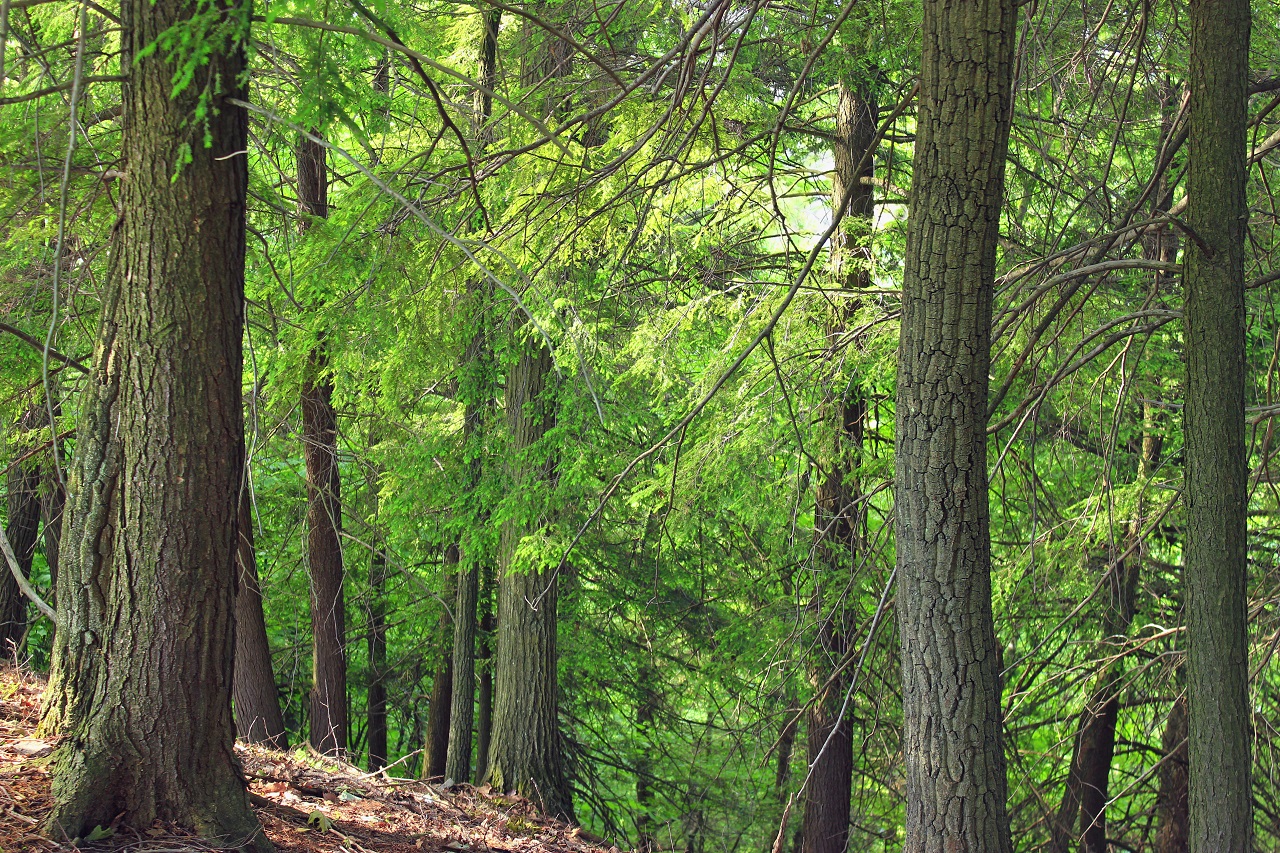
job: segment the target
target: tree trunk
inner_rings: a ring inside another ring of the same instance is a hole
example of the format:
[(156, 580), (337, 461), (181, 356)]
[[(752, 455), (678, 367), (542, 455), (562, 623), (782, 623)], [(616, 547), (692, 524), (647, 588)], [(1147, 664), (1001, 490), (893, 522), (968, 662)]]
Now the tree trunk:
[[(466, 572), (459, 577), (455, 609), (452, 707), (450, 713), (448, 752), (444, 774), (458, 782), (470, 782), (474, 715), (477, 600), (479, 591), (480, 554), (466, 554)], [(489, 379), (490, 356), (488, 351), (487, 306), (490, 287), (473, 282), (468, 291), (475, 301), (485, 303), (477, 306), (472, 337), (463, 358), (463, 384), (458, 395), (465, 400), (464, 427), (464, 447), (468, 458), (469, 492), (474, 492), (479, 485), (483, 471), (482, 451), (478, 439), (484, 413), (492, 407), (492, 388)], [(480, 119), (478, 134), (481, 152), (489, 141), (492, 106), (488, 92), (496, 87), (497, 38), (503, 10), (496, 8), (487, 13), (480, 54), (481, 85), (487, 91), (475, 93)]]
[(496, 631), (496, 618), (493, 606), (493, 590), (495, 583), (492, 569), (486, 564), (481, 571), (479, 634), (477, 646), (478, 680), (476, 731), (476, 780), (487, 779), (488, 764), (491, 744), (493, 700), (493, 657), (492, 652)]
[(236, 646), (233, 687), (234, 713), (238, 736), (252, 743), (258, 743), (277, 749), (287, 749), (287, 736), (280, 707), (264, 617), (262, 596), (256, 565), (251, 497), (247, 482), (241, 486), (238, 515), (239, 535), (237, 554), (237, 589), (235, 623)]
[[(56, 590), (60, 559), (62, 530), (64, 509), (67, 499), (66, 490), (63, 483), (54, 467), (54, 462), (50, 459), (50, 464), (46, 466), (42, 485), (41, 512), (46, 563), (50, 574), (51, 588)], [(56, 606), (56, 598), (50, 600), (49, 604)], [(57, 458), (66, 459), (60, 451)]]
[[(499, 550), (499, 614), (493, 732), (487, 779), (499, 791), (514, 791), (530, 799), (546, 814), (572, 820), (571, 794), (563, 768), (558, 720), (557, 595), (558, 565), (517, 565), (514, 555), (521, 540), (536, 528), (529, 520), (514, 518), (503, 521)], [(546, 382), (553, 369), (552, 355), (539, 339), (526, 344), (508, 377), (505, 402), (510, 444), (512, 489), (522, 492), (548, 487), (553, 477), (554, 464), (524, 461), (554, 423), (554, 403)]]
[[(331, 376), (327, 375), (328, 357), (322, 343), (310, 352), (301, 393), (304, 453), (307, 478), (307, 552), (311, 586), (310, 597), (313, 638), (313, 682), (310, 697), (310, 742), (319, 752), (342, 755), (347, 747), (344, 573), (341, 533), (340, 473), (338, 468), (336, 415), (332, 402), (334, 390)], [(326, 218), (328, 214), (326, 148), (304, 136), (298, 141), (297, 158), (299, 206), (304, 217)]]
[(1188, 853), (1190, 833), (1188, 810), (1187, 705), (1185, 696), (1179, 696), (1173, 704), (1168, 716), (1162, 740), (1163, 758), (1158, 771), (1159, 785), (1157, 800), (1157, 828), (1156, 853)]
[(475, 691), (475, 655), (476, 611), (478, 592), (478, 566), (471, 564), (459, 576), (456, 600), (453, 645), (453, 688), (448, 733), (447, 754), (443, 775), (459, 783), (471, 781), (471, 765)]
[[(56, 607), (56, 602), (51, 592), (56, 591), (64, 506), (66, 502), (66, 488), (58, 466), (65, 463), (66, 458), (63, 448), (63, 442), (58, 439), (57, 418), (62, 416), (62, 404), (60, 399), (59, 384), (55, 377), (50, 377), (47, 391), (52, 400), (52, 406), (42, 403), (39, 415), (39, 421), (49, 425), (53, 445), (48, 463), (43, 466), (43, 481), (41, 485), (41, 515), (46, 562), (50, 575), (51, 596), (48, 602)], [(52, 408), (53, 422), (49, 420), (49, 408)]]
[(922, 24), (924, 45), (904, 286), (897, 390), (895, 475), (898, 608), (902, 648), (907, 809), (905, 849), (918, 853), (938, 851), (1010, 852), (999, 658), (991, 611), (986, 422), (994, 270), (1010, 115), (1014, 11), (1013, 0), (977, 0), (965, 4), (925, 0)]
[[(55, 754), (49, 834), (58, 840), (86, 835), (96, 826), (121, 825), (145, 830), (157, 819), (191, 828), (224, 847), (272, 850), (250, 808), (235, 753), (231, 700), (238, 497), (243, 470), (242, 339), (245, 234), (247, 115), (224, 99), (242, 79), (247, 31), (235, 43), (215, 45), (189, 84), (174, 96), (175, 62), (164, 49), (145, 55), (162, 34), (184, 28), (201, 10), (182, 0), (125, 0), (122, 5), (123, 153), (128, 175), (121, 183), (121, 222), (104, 294), (94, 368), (83, 392), (58, 589), (59, 621), (41, 732), (63, 738)], [(210, 98), (203, 121), (190, 120), (202, 98)], [(237, 21), (248, 9), (217, 4)], [(190, 159), (175, 168), (175, 150)]]
[[(847, 716), (841, 713), (851, 676), (828, 677), (842, 663), (852, 625), (844, 595), (861, 554), (864, 523), (858, 473), (865, 429), (866, 401), (856, 374), (842, 382), (837, 375), (830, 375), (822, 406), (834, 437), (830, 447), (820, 452), (822, 469), (816, 491), (815, 532), (816, 588), (811, 605), (818, 624), (816, 657), (810, 663), (810, 679), (814, 689), (822, 691), (807, 711), (809, 781), (805, 791), (802, 839), (803, 853), (843, 853), (848, 841), (852, 769), (852, 733)], [(873, 204), (872, 187), (860, 180), (875, 174), (870, 149), (875, 141), (876, 107), (868, 84), (854, 85), (843, 79), (838, 86), (832, 203), (833, 217), (844, 217), (833, 237), (831, 268), (836, 285), (849, 292), (863, 289), (870, 284), (870, 239)], [(857, 299), (840, 299), (827, 324), (827, 364), (835, 365), (841, 361), (838, 346), (858, 308)], [(842, 591), (838, 596), (825, 595), (828, 590)]]
[[(6, 534), (24, 576), (29, 579), (38, 540), (41, 517), (41, 466), (37, 455), (10, 467), (7, 478), (7, 519)], [(0, 619), (0, 659), (12, 660), (18, 652), (26, 634), (28, 601), (6, 563), (0, 562)], [(32, 432), (40, 421), (35, 416), (43, 409), (43, 405), (26, 410), (16, 428), (21, 432)], [(19, 446), (17, 452), (19, 456), (30, 448)]]
[(368, 686), (368, 742), (369, 770), (373, 771), (386, 766), (388, 754), (387, 698), (386, 681), (388, 673), (387, 666), (386, 617), (385, 611), (386, 559), (385, 552), (376, 547), (371, 557), (370, 568), (370, 591), (372, 598), (369, 617), (369, 635), (368, 644), (370, 680)]
[(1245, 438), (1245, 372), (1244, 237), (1248, 214), (1245, 197), (1246, 117), (1250, 16), (1249, 0), (1193, 0), (1190, 6), (1188, 225), (1201, 240), (1188, 240), (1184, 257), (1187, 386), (1184, 419), (1186, 469), (1184, 495), (1187, 513), (1186, 570), (1191, 848), (1195, 853), (1243, 853), (1252, 849), (1251, 724), (1248, 696), (1247, 577), (1247, 464)]
[[(423, 775), (424, 779), (444, 780), (449, 738), (453, 685), (453, 650), (450, 644), (442, 651), (433, 676), (427, 724)], [(441, 597), (445, 601), (456, 598), (457, 574), (459, 552), (456, 545), (450, 544), (444, 552), (445, 591)], [(438, 636), (453, 638), (454, 631), (448, 612), (444, 610), (438, 620)]]

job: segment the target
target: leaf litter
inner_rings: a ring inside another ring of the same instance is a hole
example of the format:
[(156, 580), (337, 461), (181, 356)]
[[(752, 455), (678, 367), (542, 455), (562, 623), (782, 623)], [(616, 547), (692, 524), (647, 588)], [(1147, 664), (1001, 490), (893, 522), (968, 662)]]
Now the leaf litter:
[[(250, 801), (267, 834), (280, 853), (619, 853), (619, 849), (577, 827), (541, 816), (527, 799), (490, 790), (489, 786), (451, 785), (447, 787), (379, 772), (371, 773), (303, 748), (283, 752), (238, 742), (235, 749), (244, 769)], [(144, 830), (107, 827), (98, 832), (99, 840), (74, 845), (46, 837), (40, 829), (52, 806), (49, 774), (53, 742), (35, 737), (44, 685), (38, 676), (7, 666), (0, 670), (0, 853), (70, 853), (75, 850), (144, 853), (181, 853), (219, 849), (179, 828), (159, 823)]]

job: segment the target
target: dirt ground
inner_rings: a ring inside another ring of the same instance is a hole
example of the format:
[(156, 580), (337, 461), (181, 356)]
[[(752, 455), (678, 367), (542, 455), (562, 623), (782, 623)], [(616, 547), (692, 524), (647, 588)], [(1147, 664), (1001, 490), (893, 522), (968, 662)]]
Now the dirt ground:
[[(498, 851), (529, 853), (620, 853), (577, 828), (540, 817), (528, 801), (463, 784), (446, 789), (386, 773), (370, 774), (303, 750), (283, 753), (237, 743), (248, 783), (251, 802), (266, 832), (280, 853), (483, 853)], [(54, 744), (35, 738), (43, 685), (36, 677), (10, 668), (0, 669), (0, 853), (72, 851), (135, 851), (139, 853), (175, 853), (216, 849), (177, 828), (158, 824), (141, 831), (118, 827), (106, 838), (74, 845), (42, 835), (41, 825), (51, 806), (48, 769)]]

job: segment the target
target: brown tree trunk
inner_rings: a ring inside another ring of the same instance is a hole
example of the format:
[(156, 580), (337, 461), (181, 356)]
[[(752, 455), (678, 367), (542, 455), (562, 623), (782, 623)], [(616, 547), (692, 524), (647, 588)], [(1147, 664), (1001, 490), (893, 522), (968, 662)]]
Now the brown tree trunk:
[(264, 617), (262, 596), (256, 565), (251, 495), (246, 483), (241, 487), (238, 513), (239, 535), (237, 554), (237, 589), (235, 623), (236, 645), (233, 688), (234, 714), (238, 736), (252, 743), (258, 743), (277, 749), (287, 749), (287, 736), (280, 707)]
[(998, 652), (991, 607), (986, 424), (994, 270), (1009, 127), (1014, 33), (1013, 0), (976, 0), (966, 3), (924, 0), (922, 71), (904, 285), (897, 392), (895, 481), (898, 602), (902, 652), (907, 809), (905, 849), (918, 853), (964, 850), (970, 853), (1007, 853), (1011, 850)]
[(1247, 578), (1247, 461), (1245, 435), (1245, 362), (1244, 239), (1248, 213), (1245, 196), (1246, 118), (1250, 16), (1249, 0), (1194, 0), (1190, 4), (1188, 226), (1200, 239), (1187, 241), (1184, 257), (1187, 386), (1184, 412), (1186, 533), (1185, 566), (1187, 625), (1191, 850), (1195, 853), (1242, 853), (1252, 850), (1251, 723), (1248, 693)]
[[(233, 45), (216, 45), (187, 87), (174, 95), (175, 62), (164, 49), (145, 55), (161, 35), (188, 26), (197, 6), (176, 0), (126, 0), (121, 4), (125, 178), (121, 183), (121, 223), (103, 299), (94, 368), (83, 393), (58, 590), (59, 619), (42, 731), (63, 736), (55, 756), (48, 833), (58, 840), (86, 835), (96, 826), (121, 825), (145, 830), (157, 819), (189, 827), (224, 847), (272, 850), (250, 808), (235, 753), (231, 700), (238, 497), (243, 470), (243, 422), (241, 395), (247, 128), (246, 112), (224, 100), (242, 78), (247, 31)], [(204, 120), (190, 121), (201, 98), (210, 98)], [(249, 10), (217, 4), (237, 20)], [(177, 150), (190, 158), (175, 169)]]
[(386, 617), (385, 611), (386, 559), (385, 552), (377, 547), (371, 556), (370, 569), (370, 592), (372, 599), (370, 607), (368, 644), (369, 664), (368, 704), (367, 709), (369, 770), (373, 771), (386, 766), (388, 754), (387, 696), (386, 681), (388, 675), (387, 666)]
[[(861, 554), (864, 523), (858, 474), (865, 430), (866, 402), (857, 375), (842, 378), (832, 366), (823, 406), (834, 439), (830, 447), (819, 451), (822, 468), (816, 490), (815, 533), (816, 587), (811, 606), (818, 624), (816, 656), (810, 663), (810, 681), (819, 694), (807, 712), (809, 780), (805, 790), (802, 838), (803, 853), (844, 853), (849, 833), (852, 768), (852, 731), (843, 707), (851, 676), (829, 677), (842, 662), (852, 625), (844, 595)], [(873, 204), (872, 186), (861, 181), (874, 175), (871, 148), (875, 141), (876, 107), (868, 84), (856, 85), (842, 79), (838, 87), (832, 200), (833, 216), (844, 217), (832, 240), (831, 266), (836, 285), (847, 292), (863, 289), (870, 283), (870, 239)], [(857, 299), (838, 297), (827, 327), (827, 364), (853, 363), (854, 359), (841, 359), (840, 342), (857, 310)]]
[(1157, 800), (1157, 828), (1156, 853), (1187, 853), (1190, 848), (1190, 832), (1188, 806), (1188, 766), (1187, 749), (1188, 721), (1186, 696), (1179, 696), (1171, 706), (1162, 739), (1163, 758), (1158, 771), (1159, 786)]
[[(442, 652), (434, 670), (427, 723), (423, 775), (424, 779), (444, 780), (449, 737), (453, 684), (453, 651), (451, 645), (447, 645)], [(441, 597), (445, 601), (456, 598), (457, 573), (459, 554), (457, 546), (451, 543), (445, 550), (443, 564), (446, 585)], [(453, 638), (454, 630), (447, 611), (441, 613), (438, 624), (438, 636)]]
[[(557, 627), (557, 565), (516, 565), (515, 554), (520, 541), (532, 530), (529, 521), (511, 518), (502, 524), (499, 552), (499, 611), (493, 733), (487, 780), (500, 791), (515, 791), (533, 801), (546, 814), (572, 819), (571, 796), (563, 766), (558, 718)], [(524, 462), (554, 424), (555, 410), (552, 391), (546, 386), (553, 369), (552, 355), (540, 340), (528, 342), (508, 375), (505, 402), (512, 463), (511, 488), (522, 492), (547, 488), (553, 479), (554, 465)]]
[[(313, 639), (313, 682), (310, 697), (310, 742), (319, 752), (342, 755), (347, 747), (344, 567), (341, 540), (342, 525), (336, 417), (332, 402), (334, 390), (324, 346), (320, 343), (309, 354), (301, 395), (304, 453), (307, 478), (307, 547)], [(298, 196), (305, 229), (309, 217), (326, 218), (328, 213), (326, 148), (304, 136), (299, 140), (297, 152)]]
[(453, 680), (449, 720), (446, 761), (442, 772), (445, 777), (459, 783), (471, 781), (471, 765), (475, 691), (475, 656), (476, 612), (478, 592), (478, 565), (471, 564), (460, 574), (455, 604), (455, 617), (452, 654)]
[(481, 569), (479, 632), (477, 653), (478, 685), (476, 727), (476, 780), (487, 779), (488, 763), (491, 743), (493, 702), (493, 659), (492, 650), (496, 633), (497, 621), (493, 605), (495, 580), (492, 569), (487, 565)]

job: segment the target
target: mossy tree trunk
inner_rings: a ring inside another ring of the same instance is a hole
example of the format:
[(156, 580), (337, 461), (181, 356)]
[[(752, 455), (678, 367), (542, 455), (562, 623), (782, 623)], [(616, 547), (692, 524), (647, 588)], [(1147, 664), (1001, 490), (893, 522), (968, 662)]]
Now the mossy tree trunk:
[(1014, 0), (976, 0), (964, 3), (924, 0), (922, 70), (904, 284), (897, 392), (895, 478), (898, 608), (902, 653), (907, 810), (905, 849), (920, 853), (962, 850), (972, 853), (1007, 853), (1011, 850), (998, 650), (992, 619), (986, 430), (994, 269), (1010, 118), (1014, 36)]
[(1250, 13), (1249, 0), (1194, 0), (1190, 4), (1188, 226), (1200, 239), (1187, 241), (1184, 257), (1187, 386), (1184, 412), (1187, 531), (1185, 558), (1188, 664), (1190, 842), (1193, 853), (1241, 853), (1252, 850), (1251, 723), (1248, 693), (1247, 578), (1247, 461), (1245, 435), (1245, 360), (1244, 241), (1248, 212), (1245, 196), (1246, 122)]
[[(123, 91), (121, 218), (103, 301), (94, 365), (82, 398), (58, 589), (59, 621), (42, 731), (64, 737), (55, 754), (48, 833), (58, 839), (87, 835), (98, 824), (148, 828), (156, 819), (189, 827), (225, 847), (271, 850), (250, 808), (236, 756), (231, 703), (238, 499), (243, 467), (243, 421), (241, 398), (247, 126), (245, 111), (226, 102), (226, 95), (241, 96), (248, 5), (215, 5), (246, 28), (213, 48), (194, 81), (172, 97), (175, 62), (164, 50), (140, 56), (161, 34), (186, 25), (198, 7), (182, 0), (126, 0), (121, 4)], [(212, 93), (205, 120), (193, 121), (199, 97)]]

